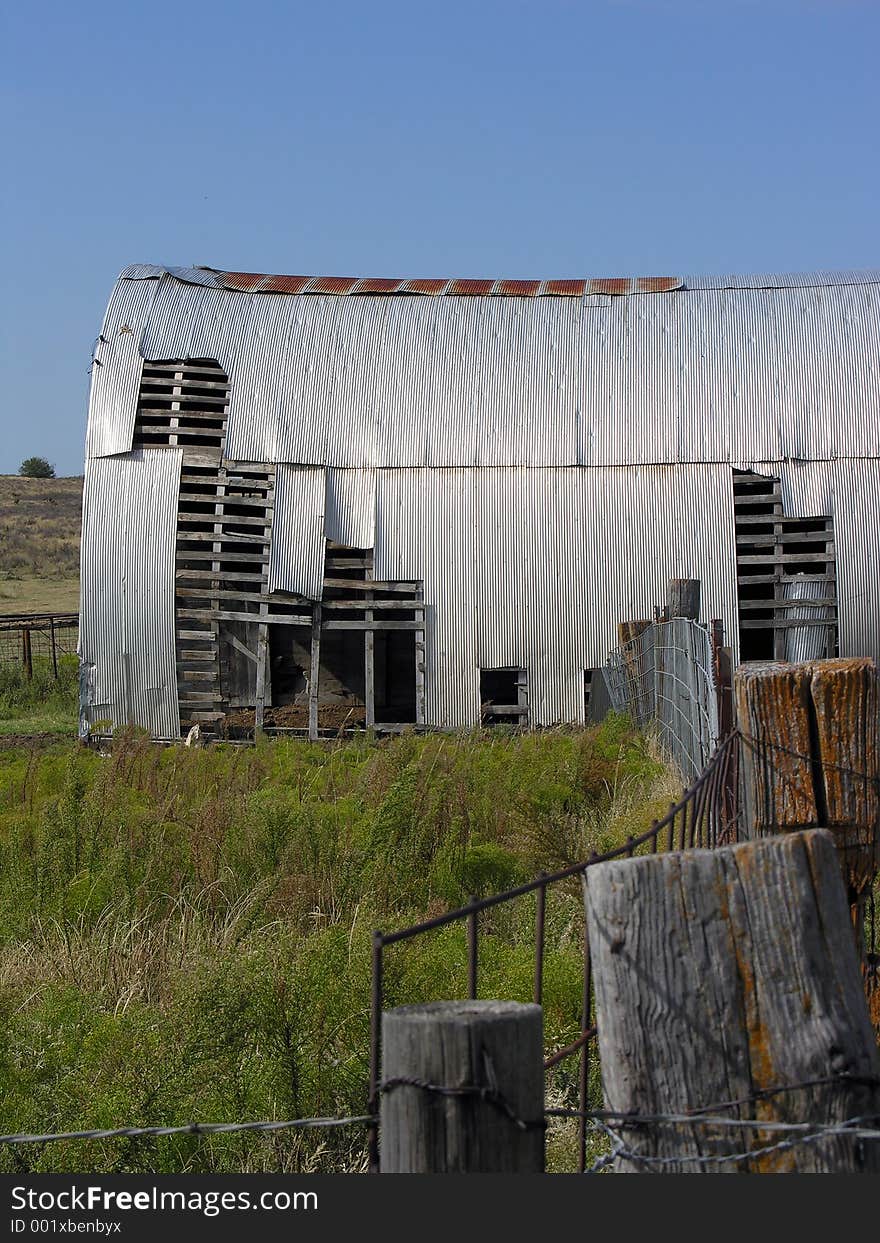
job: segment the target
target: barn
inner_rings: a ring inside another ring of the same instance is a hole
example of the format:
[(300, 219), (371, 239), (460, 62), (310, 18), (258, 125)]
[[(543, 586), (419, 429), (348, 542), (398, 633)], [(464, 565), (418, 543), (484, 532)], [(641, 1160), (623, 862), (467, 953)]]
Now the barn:
[(197, 723), (206, 735), (246, 736), (255, 729), (308, 731), (312, 737), (349, 728), (468, 728), (500, 721), (535, 727), (583, 720), (591, 671), (603, 664), (621, 619), (647, 616), (669, 577), (700, 578), (705, 616), (721, 618), (736, 660), (790, 655), (792, 618), (816, 617), (822, 651), (880, 656), (880, 271), (730, 277), (537, 280), (378, 280), (285, 276), (141, 265), (124, 270), (113, 289), (93, 357), (86, 450), (80, 641), (83, 733), (132, 722), (159, 739), (178, 739)]

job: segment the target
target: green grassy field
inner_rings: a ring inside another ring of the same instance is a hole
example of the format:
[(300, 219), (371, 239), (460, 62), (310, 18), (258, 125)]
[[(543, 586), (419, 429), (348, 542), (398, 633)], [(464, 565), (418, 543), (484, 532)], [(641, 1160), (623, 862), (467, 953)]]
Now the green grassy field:
[(51, 612), (79, 611), (79, 550), (83, 478), (79, 477), (52, 479), (32, 479), (15, 476), (0, 476), (0, 613)]
[[(383, 742), (360, 738), (322, 746), (290, 741), (253, 747), (159, 748), (131, 732), (118, 737), (106, 755), (71, 742), (0, 749), (0, 1129), (10, 1132), (362, 1113), (366, 1104), (371, 929), (400, 926), (614, 844), (660, 815), (678, 784), (650, 746), (619, 719), (597, 729), (514, 734), (404, 736)], [(362, 1130), (40, 1145), (2, 1150), (0, 1171), (360, 1171), (365, 1164)], [(548, 1044), (562, 1046), (578, 1032), (582, 899), (576, 885), (548, 900), (545, 1024)], [(388, 951), (385, 1004), (461, 996), (465, 987), (465, 929), (455, 926)], [(532, 986), (534, 899), (487, 914), (481, 948), (481, 995), (529, 1000)], [(551, 1169), (570, 1169), (574, 1161), (573, 1123), (554, 1124), (547, 1143)], [(575, 1101), (577, 1065), (563, 1062), (548, 1085), (554, 1104)]]
[(32, 736), (42, 734), (53, 734), (62, 737), (76, 735), (78, 722), (79, 678), (77, 656), (64, 655), (59, 658), (57, 680), (48, 657), (33, 658), (33, 678), (27, 679), (22, 665), (0, 662), (0, 741), (12, 742), (16, 736)]

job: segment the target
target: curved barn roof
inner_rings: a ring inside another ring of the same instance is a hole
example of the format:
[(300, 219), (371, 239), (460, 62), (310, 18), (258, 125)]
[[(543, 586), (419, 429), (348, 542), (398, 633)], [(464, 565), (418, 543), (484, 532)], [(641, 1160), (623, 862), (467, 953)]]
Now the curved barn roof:
[(141, 265), (125, 269), (114, 287), (96, 352), (90, 408), (89, 456), (105, 456), (130, 450), (142, 359), (216, 358), (230, 377), (227, 457), (337, 467), (586, 466), (880, 457), (880, 270), (726, 277), (587, 278), (564, 281), (401, 280), (284, 276)]

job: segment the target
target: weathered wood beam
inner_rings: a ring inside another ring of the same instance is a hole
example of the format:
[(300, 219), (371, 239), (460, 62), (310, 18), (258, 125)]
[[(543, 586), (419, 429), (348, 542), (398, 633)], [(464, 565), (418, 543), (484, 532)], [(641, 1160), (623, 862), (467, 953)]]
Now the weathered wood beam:
[[(692, 1111), (769, 1123), (814, 1122), (817, 1128), (880, 1111), (880, 1060), (869, 1019), (832, 837), (819, 829), (726, 848), (616, 860), (586, 870), (586, 908), (606, 1109), (622, 1114), (665, 1115)], [(631, 1150), (649, 1162), (623, 1161), (624, 1172), (880, 1172), (880, 1146), (840, 1136), (730, 1163), (711, 1159), (744, 1154), (786, 1138), (773, 1131), (692, 1123), (637, 1125), (620, 1118), (611, 1123)]]
[[(381, 1097), (382, 1173), (540, 1173), (544, 1172), (542, 1014), (540, 1006), (504, 1001), (465, 1001), (403, 1006), (382, 1014), (383, 1081), (387, 1086)], [(473, 1092), (444, 1096), (400, 1081), (404, 1080)], [(513, 1117), (491, 1100), (492, 1093), (506, 1102)]]

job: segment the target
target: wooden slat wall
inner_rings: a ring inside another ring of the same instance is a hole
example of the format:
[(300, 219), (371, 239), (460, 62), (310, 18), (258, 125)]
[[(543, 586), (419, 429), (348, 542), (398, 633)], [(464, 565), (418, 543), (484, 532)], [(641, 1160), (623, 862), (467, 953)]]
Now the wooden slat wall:
[[(783, 659), (785, 650), (785, 631), (790, 627), (820, 625), (828, 628), (827, 655), (834, 656), (837, 643), (835, 554), (832, 517), (786, 517), (783, 512), (780, 480), (747, 472), (734, 472), (734, 492), (740, 646), (742, 659)], [(826, 582), (818, 595), (810, 597), (809, 603), (826, 604), (832, 608), (833, 624), (823, 621), (791, 620), (792, 602), (785, 602), (783, 594), (785, 582), (799, 573), (825, 576)]]

